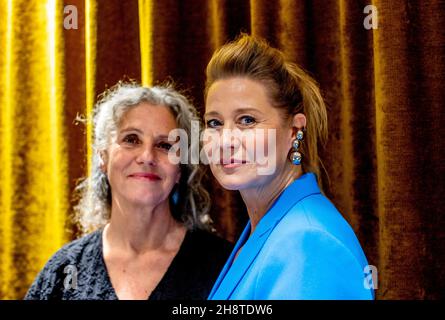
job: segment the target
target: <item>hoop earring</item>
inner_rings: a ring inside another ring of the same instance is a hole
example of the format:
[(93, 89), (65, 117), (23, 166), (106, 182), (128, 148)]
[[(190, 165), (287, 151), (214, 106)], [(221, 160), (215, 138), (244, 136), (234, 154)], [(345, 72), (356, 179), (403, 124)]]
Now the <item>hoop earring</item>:
[(295, 165), (301, 165), (302, 155), (298, 150), (300, 146), (300, 144), (303, 139), (304, 134), (302, 130), (298, 130), (296, 137), (292, 144), (292, 151), (290, 155), (290, 161)]

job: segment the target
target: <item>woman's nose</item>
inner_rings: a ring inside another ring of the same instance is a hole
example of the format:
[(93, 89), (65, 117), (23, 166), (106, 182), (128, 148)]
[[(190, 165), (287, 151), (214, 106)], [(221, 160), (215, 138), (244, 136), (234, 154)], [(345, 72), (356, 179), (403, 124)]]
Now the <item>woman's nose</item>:
[(140, 164), (155, 165), (156, 165), (156, 154), (155, 149), (153, 145), (147, 145), (142, 147), (136, 159), (136, 162)]
[(239, 147), (240, 141), (240, 132), (238, 132), (238, 130), (229, 128), (231, 129), (223, 129), (220, 138), (220, 146), (224, 149), (236, 149)]

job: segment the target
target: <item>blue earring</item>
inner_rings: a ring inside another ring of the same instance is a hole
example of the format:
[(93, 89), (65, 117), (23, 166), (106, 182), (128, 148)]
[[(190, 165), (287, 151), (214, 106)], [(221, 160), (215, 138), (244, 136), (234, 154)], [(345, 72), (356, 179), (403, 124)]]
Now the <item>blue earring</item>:
[(303, 139), (303, 135), (304, 135), (302, 130), (298, 130), (296, 137), (292, 144), (292, 149), (293, 149), (291, 154), (290, 157), (291, 162), (295, 165), (301, 165), (302, 155), (298, 150), (300, 146), (300, 144)]
[(179, 201), (179, 183), (177, 183), (174, 187), (173, 193), (171, 195), (171, 199), (174, 205), (177, 205)]
[(179, 201), (179, 193), (177, 190), (173, 193), (172, 198), (173, 204), (177, 205)]

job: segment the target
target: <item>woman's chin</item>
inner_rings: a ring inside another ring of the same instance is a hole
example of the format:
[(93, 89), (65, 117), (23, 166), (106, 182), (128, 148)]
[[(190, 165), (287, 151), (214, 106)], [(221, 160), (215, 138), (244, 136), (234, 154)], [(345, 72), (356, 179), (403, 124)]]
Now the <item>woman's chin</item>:
[(221, 184), (222, 187), (227, 190), (233, 191), (237, 191), (241, 188), (237, 185), (233, 185)]
[(130, 197), (127, 198), (127, 202), (135, 206), (148, 207), (154, 207), (158, 205), (162, 202), (162, 198), (158, 196), (152, 195), (143, 194), (139, 195), (135, 194)]
[(230, 177), (224, 177), (220, 179), (218, 179), (218, 181), (223, 188), (227, 190), (231, 190), (233, 191), (245, 189), (246, 187), (250, 185), (250, 183), (251, 179), (239, 179), (242, 177), (238, 177), (232, 176)]
[(219, 166), (211, 167), (211, 171), (218, 182), (224, 189), (231, 190), (239, 190), (244, 189), (253, 183), (257, 179), (256, 171), (252, 170), (252, 167), (247, 165), (242, 167), (229, 170), (224, 170)]

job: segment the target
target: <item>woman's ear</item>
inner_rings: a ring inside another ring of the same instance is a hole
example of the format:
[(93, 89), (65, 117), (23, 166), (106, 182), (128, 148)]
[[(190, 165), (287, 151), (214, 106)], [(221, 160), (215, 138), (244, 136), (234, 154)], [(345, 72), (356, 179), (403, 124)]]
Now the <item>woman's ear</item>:
[(292, 120), (293, 120), (292, 124), (297, 130), (301, 130), (306, 127), (306, 118), (304, 114), (302, 113), (298, 113), (294, 115)]
[(304, 130), (302, 129), (306, 128), (306, 118), (304, 114), (302, 113), (298, 113), (294, 115), (291, 120), (292, 132), (290, 144), (291, 146), (294, 139), (295, 141), (298, 130)]

